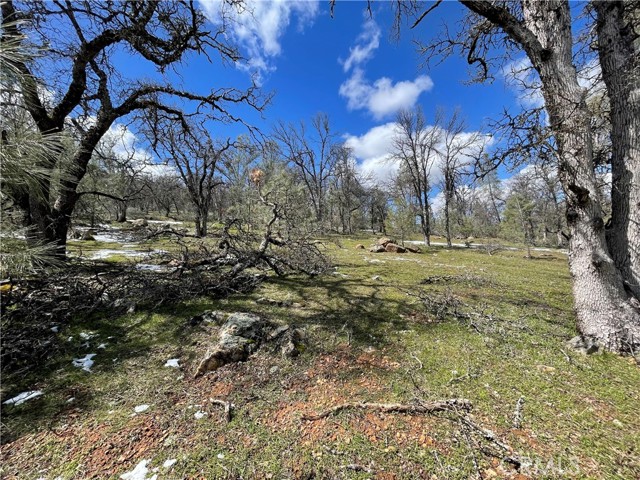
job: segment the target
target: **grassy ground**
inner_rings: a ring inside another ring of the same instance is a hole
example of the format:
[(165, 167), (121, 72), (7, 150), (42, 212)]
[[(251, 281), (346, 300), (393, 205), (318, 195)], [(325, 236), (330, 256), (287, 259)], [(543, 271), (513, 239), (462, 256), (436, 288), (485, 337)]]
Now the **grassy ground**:
[[(372, 238), (353, 238), (328, 247), (337, 267), (336, 274), (313, 279), (298, 277), (269, 279), (258, 291), (213, 302), (205, 299), (157, 312), (137, 312), (113, 319), (98, 315), (61, 327), (59, 334), (65, 352), (39, 373), (3, 380), (6, 397), (28, 390), (42, 390), (45, 394), (18, 406), (3, 406), (2, 478), (116, 478), (148, 459), (148, 479), (158, 467), (158, 479), (291, 478), (465, 479), (481, 474), (483, 478), (640, 478), (640, 424), (637, 413), (640, 396), (640, 371), (632, 360), (607, 354), (585, 357), (565, 349), (564, 342), (575, 334), (566, 256), (535, 252), (536, 259), (523, 259), (523, 252), (503, 251), (490, 256), (478, 250), (431, 248), (420, 254), (373, 254), (355, 248), (356, 243), (370, 243)], [(192, 374), (198, 361), (216, 337), (216, 326), (188, 324), (191, 317), (207, 309), (256, 312), (275, 322), (304, 326), (309, 333), (310, 346), (298, 359), (285, 359), (264, 347), (247, 362), (228, 366), (196, 380)], [(528, 461), (518, 470), (482, 451), (449, 414), (411, 416), (370, 411), (347, 411), (313, 422), (300, 417), (347, 401), (412, 402), (417, 396), (425, 401), (465, 397), (474, 404), (473, 419)], [(72, 359), (96, 352), (92, 374), (72, 366)], [(229, 424), (211, 398), (230, 400), (235, 406), (233, 419)], [(522, 427), (512, 428), (513, 412), (519, 397), (524, 397)], [(261, 297), (296, 302), (297, 306), (280, 307), (255, 301)], [(180, 358), (180, 369), (163, 367), (167, 359)], [(419, 290), (432, 301), (428, 309), (415, 295)], [(134, 407), (148, 403), (148, 410), (135, 414)], [(177, 459), (173, 467), (162, 467), (166, 459)], [(473, 314), (455, 318), (453, 311)]]

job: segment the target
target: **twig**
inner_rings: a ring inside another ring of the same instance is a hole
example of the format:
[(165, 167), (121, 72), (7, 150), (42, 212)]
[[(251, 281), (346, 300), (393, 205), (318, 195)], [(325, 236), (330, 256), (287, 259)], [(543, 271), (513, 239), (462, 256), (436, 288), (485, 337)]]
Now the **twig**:
[(520, 429), (522, 424), (523, 418), (523, 409), (525, 400), (523, 396), (520, 396), (517, 402), (515, 407), (512, 425), (513, 429)]
[(420, 360), (414, 353), (410, 354), (411, 358), (415, 359), (417, 361), (419, 365), (419, 369), (423, 369), (423, 364)]
[(335, 406), (319, 413), (314, 415), (303, 415), (302, 420), (313, 421), (321, 419), (348, 409), (366, 409), (387, 412), (414, 414), (419, 414), (432, 413), (442, 411), (459, 411), (457, 410), (469, 411), (473, 408), (470, 401), (466, 399), (451, 399), (446, 401), (426, 402), (422, 402), (418, 404), (404, 404), (394, 403), (388, 404), (360, 402), (347, 403)]
[(210, 402), (221, 406), (224, 408), (225, 417), (228, 424), (232, 419), (232, 414), (233, 404), (229, 402), (227, 402), (223, 400), (210, 398)]

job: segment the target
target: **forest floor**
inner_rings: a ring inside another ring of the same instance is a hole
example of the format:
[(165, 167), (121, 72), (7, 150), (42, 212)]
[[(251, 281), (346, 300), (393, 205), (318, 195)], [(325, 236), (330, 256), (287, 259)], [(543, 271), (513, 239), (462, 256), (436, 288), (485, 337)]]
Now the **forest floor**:
[[(63, 349), (40, 370), (20, 375), (3, 375), (2, 401), (27, 391), (41, 394), (19, 404), (2, 405), (1, 477), (24, 479), (275, 479), (348, 478), (359, 479), (576, 478), (623, 479), (640, 478), (640, 369), (633, 358), (604, 354), (583, 356), (564, 345), (576, 332), (566, 254), (534, 251), (534, 259), (524, 259), (524, 251), (502, 250), (489, 255), (481, 249), (431, 247), (419, 254), (369, 253), (354, 246), (374, 242), (372, 235), (325, 243), (337, 269), (331, 274), (318, 277), (270, 277), (255, 291), (218, 300), (204, 298), (152, 311), (141, 310), (115, 317), (96, 313), (64, 325), (51, 325)], [(228, 365), (197, 379), (193, 374), (200, 359), (217, 338), (217, 325), (189, 322), (192, 317), (207, 310), (256, 313), (273, 322), (304, 327), (310, 344), (300, 356), (289, 360), (265, 346), (244, 362)], [(346, 402), (418, 403), (456, 398), (468, 399), (474, 407), (470, 415), (450, 411), (415, 415), (349, 408), (315, 421), (302, 418)], [(121, 243), (75, 242), (74, 250), (119, 249)], [(233, 418), (227, 423), (223, 409), (209, 399), (218, 399), (233, 403)], [(167, 248), (160, 243), (145, 246), (151, 251)], [(117, 256), (116, 261), (133, 262), (133, 257)]]

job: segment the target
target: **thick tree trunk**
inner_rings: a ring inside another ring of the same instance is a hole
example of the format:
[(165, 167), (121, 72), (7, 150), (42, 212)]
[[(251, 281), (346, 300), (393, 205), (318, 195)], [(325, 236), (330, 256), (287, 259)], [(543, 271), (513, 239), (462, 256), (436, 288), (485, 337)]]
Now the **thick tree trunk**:
[(616, 265), (622, 274), (626, 288), (640, 301), (640, 59), (640, 43), (638, 39), (640, 28), (640, 7), (637, 2), (601, 1), (595, 3), (597, 18), (598, 50), (603, 76), (609, 95), (611, 106), (610, 120), (611, 124), (612, 155), (611, 159), (613, 188), (611, 193), (612, 209), (611, 221), (607, 233), (608, 245)]
[(541, 78), (546, 107), (559, 151), (559, 177), (566, 195), (567, 209), (567, 221), (571, 234), (569, 253), (570, 272), (573, 278), (573, 288), (578, 330), (584, 336), (592, 338), (605, 348), (615, 351), (623, 352), (640, 345), (640, 312), (632, 306), (623, 284), (623, 278), (607, 248), (602, 210), (598, 198), (592, 153), (592, 140), (590, 128), (590, 117), (586, 106), (585, 91), (578, 84), (576, 70), (572, 61), (572, 45), (571, 18), (568, 2), (549, 2), (527, 1), (523, 3), (524, 22), (539, 40), (546, 52), (544, 56), (538, 55), (529, 48), (528, 53)]
[(117, 205), (116, 214), (116, 222), (121, 223), (123, 223), (127, 221), (127, 211), (128, 205), (124, 202), (122, 202)]

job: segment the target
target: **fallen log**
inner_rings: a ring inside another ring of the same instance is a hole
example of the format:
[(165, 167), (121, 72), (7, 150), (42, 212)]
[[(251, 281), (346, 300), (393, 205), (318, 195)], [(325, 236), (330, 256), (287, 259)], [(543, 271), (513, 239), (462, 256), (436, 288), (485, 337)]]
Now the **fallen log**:
[(430, 402), (423, 402), (415, 404), (407, 404), (393, 403), (387, 404), (363, 402), (355, 402), (338, 405), (314, 415), (303, 415), (302, 419), (308, 421), (315, 421), (338, 413), (344, 410), (353, 409), (366, 409), (389, 413), (426, 414), (443, 411), (463, 411), (467, 412), (472, 409), (472, 405), (470, 401), (466, 399), (450, 399), (450, 400)]

